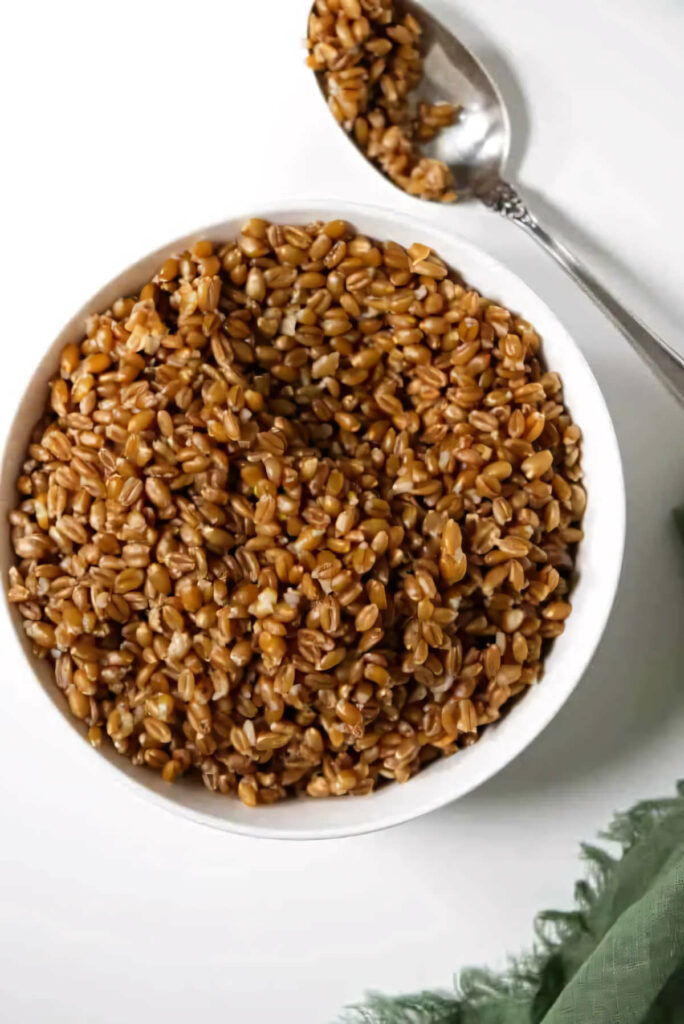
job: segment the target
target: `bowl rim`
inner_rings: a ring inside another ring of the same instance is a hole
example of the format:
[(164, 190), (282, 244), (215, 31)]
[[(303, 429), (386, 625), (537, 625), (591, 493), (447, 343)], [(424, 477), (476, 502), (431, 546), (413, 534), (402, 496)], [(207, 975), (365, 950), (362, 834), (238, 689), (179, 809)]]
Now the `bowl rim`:
[[(618, 487), (613, 510), (615, 543), (609, 583), (604, 586), (602, 605), (595, 611), (593, 636), (578, 657), (573, 679), (559, 692), (535, 722), (512, 743), (506, 753), (483, 764), (465, 786), (445, 783), (435, 787), (435, 792), (398, 811), (381, 813), (361, 823), (324, 825), (301, 828), (243, 823), (181, 803), (173, 797), (173, 786), (167, 795), (156, 791), (116, 762), (94, 756), (85, 742), (80, 746), (92, 769), (96, 761), (100, 770), (143, 799), (171, 813), (220, 831), (256, 838), (299, 840), (340, 838), (380, 831), (420, 817), (465, 796), (511, 763), (535, 740), (557, 714), (578, 685), (594, 655), (611, 614), (621, 574), (626, 533), (626, 496), (619, 444), (607, 403), (585, 356), (555, 312), (514, 270), (478, 245), (419, 216), (370, 203), (357, 203), (347, 200), (293, 196), (259, 210), (228, 212), (221, 220), (181, 235), (128, 264), (99, 288), (57, 332), (42, 353), (13, 410), (0, 462), (3, 481), (9, 470), (14, 450), (13, 443), (24, 404), (33, 387), (44, 377), (44, 367), (64, 335), (89, 314), (101, 307), (101, 297), (123, 278), (142, 274), (144, 265), (187, 246), (193, 240), (236, 230), (234, 225), (256, 216), (286, 224), (338, 215), (362, 229), (365, 218), (381, 217), (405, 228), (433, 236), (447, 251), (452, 243), (477, 263), (517, 284), (551, 320), (562, 337), (569, 342), (573, 355), (593, 389), (592, 401), (603, 415), (607, 444), (612, 448), (615, 478)], [(62, 694), (51, 694), (38, 675), (35, 660), (23, 635), (16, 609), (9, 603), (6, 577), (1, 589), (13, 636), (47, 704), (52, 706), (53, 712), (78, 730), (80, 725), (58, 702)], [(6, 533), (9, 566), (14, 562)], [(0, 499), (0, 510), (7, 512), (5, 499)]]

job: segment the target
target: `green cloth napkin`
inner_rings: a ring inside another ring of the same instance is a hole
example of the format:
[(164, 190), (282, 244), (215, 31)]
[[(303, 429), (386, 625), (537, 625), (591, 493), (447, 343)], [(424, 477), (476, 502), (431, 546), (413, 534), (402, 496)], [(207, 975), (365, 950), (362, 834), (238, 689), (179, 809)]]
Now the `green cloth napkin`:
[(576, 886), (577, 909), (572, 912), (544, 912), (536, 921), (537, 946), (533, 954), (517, 960), (503, 976), (472, 968), (461, 973), (454, 992), (427, 992), (391, 998), (371, 993), (364, 1005), (347, 1009), (340, 1020), (346, 1024), (677, 1024), (684, 1021), (684, 783), (679, 784), (677, 798), (638, 803), (631, 811), (618, 816), (601, 838), (620, 843), (623, 855), (615, 859), (599, 846), (583, 845), (589, 876)]

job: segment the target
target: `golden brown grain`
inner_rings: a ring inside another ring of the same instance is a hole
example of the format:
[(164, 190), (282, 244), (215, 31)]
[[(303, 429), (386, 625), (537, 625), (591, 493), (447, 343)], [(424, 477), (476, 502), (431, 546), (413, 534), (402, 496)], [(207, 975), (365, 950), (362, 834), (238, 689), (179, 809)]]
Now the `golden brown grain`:
[(66, 346), (17, 480), (18, 505), (8, 516), (16, 560), (7, 590), (38, 656), (53, 661), (56, 685), (95, 748), (109, 741), (120, 754), (173, 782), (183, 775), (198, 775), (212, 792), (236, 794), (250, 808), (302, 791), (315, 798), (367, 793), (385, 780), (404, 781), (431, 761), (472, 743), (541, 673), (544, 654), (572, 611), (568, 598), (586, 498), (581, 482), (580, 433), (563, 404), (560, 380), (541, 363), (539, 339), (529, 323), (464, 286), (428, 246), (377, 242), (357, 234), (343, 221), (284, 227), (253, 219), (237, 239), (215, 247), (205, 240), (165, 261), (154, 280), (87, 322), (83, 341)]
[[(442, 130), (455, 122), (460, 108), (445, 102), (434, 104), (415, 102), (412, 95), (422, 79), (421, 26), (413, 16), (402, 14), (400, 3), (395, 0), (314, 0), (308, 27), (308, 64), (321, 78), (331, 113), (362, 150), (393, 181), (411, 195), (450, 203), (456, 199), (451, 173), (444, 162), (424, 155), (420, 146), (429, 142)], [(421, 271), (427, 276), (442, 273), (438, 264), (427, 263)], [(347, 283), (349, 290), (354, 291), (356, 285)]]

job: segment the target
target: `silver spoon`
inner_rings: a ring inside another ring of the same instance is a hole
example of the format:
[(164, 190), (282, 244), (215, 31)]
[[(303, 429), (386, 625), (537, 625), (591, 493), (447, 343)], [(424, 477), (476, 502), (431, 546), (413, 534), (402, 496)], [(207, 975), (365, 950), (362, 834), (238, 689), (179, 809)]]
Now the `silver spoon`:
[[(403, 0), (402, 7), (419, 21), (423, 30), (424, 75), (416, 96), (429, 103), (450, 101), (464, 109), (454, 126), (441, 130), (425, 152), (445, 162), (450, 168), (459, 197), (477, 199), (523, 228), (547, 251), (612, 320), (655, 374), (679, 402), (684, 404), (684, 358), (622, 306), (569, 250), (541, 226), (517, 191), (503, 176), (510, 145), (510, 125), (502, 98), (495, 84), (477, 60), (455, 36), (421, 6), (411, 0)], [(323, 76), (317, 75), (319, 85), (325, 96)]]

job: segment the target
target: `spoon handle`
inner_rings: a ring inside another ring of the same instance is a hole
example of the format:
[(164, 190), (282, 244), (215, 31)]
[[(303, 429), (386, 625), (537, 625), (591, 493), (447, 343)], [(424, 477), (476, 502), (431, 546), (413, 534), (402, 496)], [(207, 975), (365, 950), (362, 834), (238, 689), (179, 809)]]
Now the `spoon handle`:
[(497, 181), (494, 186), (482, 191), (480, 198), (489, 207), (497, 211), (528, 231), (537, 241), (563, 268), (570, 276), (597, 304), (613, 321), (636, 351), (670, 392), (680, 403), (684, 405), (684, 358), (622, 306), (566, 247), (550, 235), (529, 211), (524, 201), (512, 186), (502, 181)]

